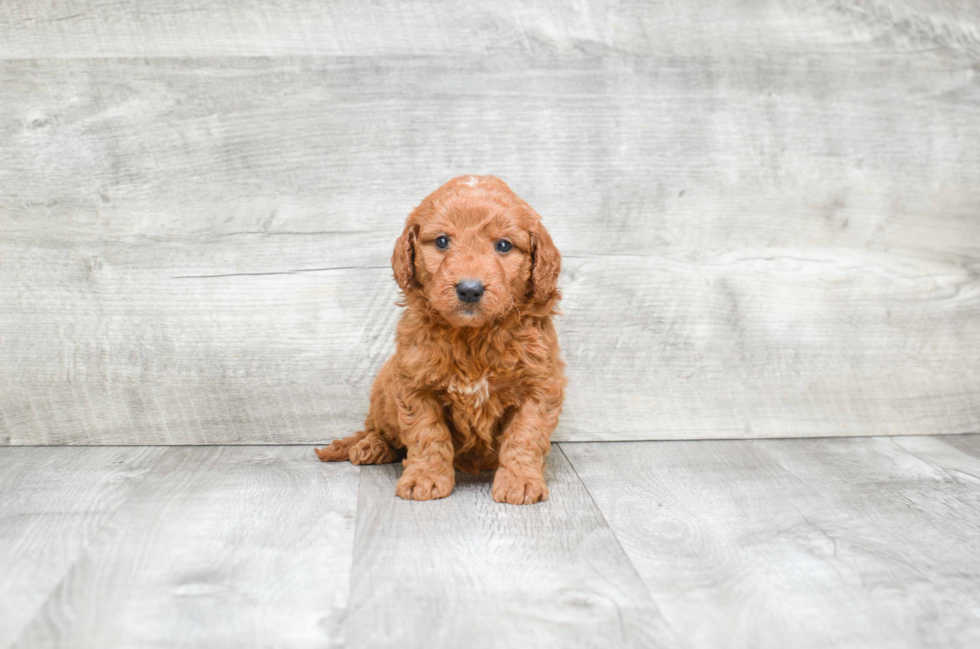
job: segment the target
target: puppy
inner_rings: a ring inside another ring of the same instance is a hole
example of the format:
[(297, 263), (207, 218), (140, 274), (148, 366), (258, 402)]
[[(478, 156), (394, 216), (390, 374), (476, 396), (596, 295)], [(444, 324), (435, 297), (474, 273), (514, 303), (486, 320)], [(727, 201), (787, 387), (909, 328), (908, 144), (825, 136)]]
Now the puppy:
[(348, 460), (355, 464), (389, 463), (403, 458), (404, 471), (396, 486), (396, 495), (408, 500), (427, 500), (448, 497), (455, 484), (454, 468), (468, 472), (495, 470), (491, 496), (499, 503), (532, 504), (549, 498), (543, 468), (562, 405), (566, 383), (553, 318), (559, 298), (560, 255), (536, 212), (502, 181), (492, 176), (463, 176), (451, 180), (424, 199), (408, 217), (391, 259), (404, 310), (397, 328), (395, 352), (375, 378), (363, 430), (315, 451), (322, 462)]

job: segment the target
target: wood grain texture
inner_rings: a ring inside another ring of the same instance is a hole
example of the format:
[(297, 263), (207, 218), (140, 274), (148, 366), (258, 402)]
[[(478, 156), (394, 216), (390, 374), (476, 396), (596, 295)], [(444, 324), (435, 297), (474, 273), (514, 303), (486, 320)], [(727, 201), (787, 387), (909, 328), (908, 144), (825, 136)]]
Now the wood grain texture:
[(941, 438), (943, 442), (974, 458), (980, 459), (980, 435), (962, 435), (960, 436), (945, 436)]
[(0, 448), (0, 588), (0, 647), (9, 647), (37, 612), (71, 567), (162, 454), (163, 448), (63, 448)]
[(966, 471), (980, 472), (980, 461), (933, 437), (596, 444), (566, 444), (562, 446), (675, 631), (696, 647), (782, 647), (790, 644), (803, 647), (972, 647), (980, 638), (980, 562), (975, 548), (980, 525), (980, 482)]
[[(861, 565), (862, 584), (871, 585), (877, 593), (895, 592), (895, 612), (907, 612), (905, 619), (896, 616), (896, 626), (908, 635), (905, 643), (941, 647), (973, 647), (980, 643), (980, 555), (976, 550), (980, 529), (980, 463), (966, 454), (951, 452), (953, 447), (944, 442), (930, 438), (862, 440), (825, 440), (825, 444), (813, 444), (813, 440), (801, 440), (799, 445), (791, 447), (782, 440), (757, 441), (757, 445), (820, 493), (835, 511), (853, 511), (855, 516), (868, 522), (869, 534), (856, 535), (854, 560)], [(865, 559), (876, 556), (888, 558), (887, 565), (867, 566)]]
[(596, 507), (560, 451), (556, 449), (549, 455), (547, 473), (551, 500), (534, 506), (519, 507), (494, 503), (490, 493), (492, 474), (473, 476), (458, 475), (456, 489), (448, 499), (422, 503), (403, 501), (393, 495), (400, 468), (396, 465), (362, 467), (347, 635), (351, 647), (388, 647), (395, 638), (400, 646), (452, 647), (626, 647), (685, 646), (668, 627)]
[(910, 58), (873, 52), (860, 57), (792, 56), (760, 60), (494, 57), (437, 58), (10, 61), (0, 62), (0, 158), (0, 300), (2, 397), (0, 439), (7, 443), (182, 443), (313, 442), (348, 434), (363, 418), (372, 375), (391, 351), (395, 290), (386, 262), (403, 218), (422, 196), (450, 176), (471, 171), (497, 172), (542, 213), (565, 256), (563, 342), (571, 383), (567, 408), (555, 440), (954, 433), (980, 428), (980, 283), (975, 206), (980, 200), (980, 127), (972, 65), (940, 52)]
[(574, 3), (503, 0), (490, 4), (468, 0), (447, 4), (432, 0), (352, 2), (321, 2), (314, 0), (220, 0), (148, 0), (102, 3), (80, 0), (39, 3), (31, 0), (9, 0), (0, 7), (0, 58), (46, 58), (322, 55), (429, 55), (522, 53), (526, 54), (553, 53), (565, 55), (698, 56), (734, 53), (753, 56), (827, 48), (834, 54), (846, 55), (866, 48), (906, 50), (942, 49), (980, 58), (980, 12), (974, 2), (953, 0), (793, 0), (741, 0), (720, 4), (706, 0), (655, 2), (604, 0)]
[(351, 551), (357, 495), (357, 469), (348, 464), (322, 465), (306, 447), (171, 448), (169, 449), (74, 566), (18, 640), (15, 647), (107, 647), (189, 646), (214, 647), (276, 646), (305, 647), (343, 646), (342, 622), (347, 603)]
[(980, 642), (980, 435), (875, 438), (561, 444), (549, 455), (550, 502), (528, 507), (497, 505), (490, 497), (490, 474), (462, 477), (452, 497), (429, 503), (402, 502), (393, 494), (400, 467), (322, 464), (304, 447), (68, 448), (0, 448), (0, 647), (265, 647), (269, 646), (586, 647), (860, 647), (973, 648)]
[(322, 442), (354, 431), (365, 414), (370, 381), (392, 348), (395, 289), (386, 263), (408, 210), (447, 178), (464, 173), (498, 174), (540, 211), (565, 257), (565, 317), (559, 325), (572, 383), (557, 440), (963, 433), (980, 428), (980, 131), (977, 71), (980, 13), (974, 4), (931, 0), (849, 0), (533, 3), (314, 3), (303, 1), (93, 3), (70, 0), (55, 3), (7, 2), (0, 14), (0, 444), (164, 444)]

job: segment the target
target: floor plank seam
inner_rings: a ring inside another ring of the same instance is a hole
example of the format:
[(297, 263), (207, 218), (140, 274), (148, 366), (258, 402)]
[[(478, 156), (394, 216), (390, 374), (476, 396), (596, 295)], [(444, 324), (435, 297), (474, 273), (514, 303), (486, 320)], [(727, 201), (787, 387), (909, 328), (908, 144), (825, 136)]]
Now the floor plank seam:
[[(961, 482), (954, 474), (962, 474), (980, 482), (980, 476), (962, 470), (941, 466), (923, 457), (914, 451), (899, 444), (896, 437), (890, 437), (889, 441), (894, 445), (942, 474), (952, 481), (959, 483)], [(939, 441), (946, 446), (960, 452), (955, 446), (947, 443), (940, 439)], [(963, 503), (968, 505), (971, 503)]]
[(556, 443), (555, 445), (568, 464), (598, 513), (602, 522), (611, 533), (620, 551), (628, 563), (635, 577), (642, 586), (659, 613), (662, 620), (667, 627), (675, 636), (680, 637), (673, 625), (667, 618), (663, 608), (653, 596), (629, 555), (626, 551), (614, 528), (610, 524), (584, 480), (580, 476), (574, 464), (565, 453), (561, 443)]
[(361, 522), (361, 509), (360, 496), (364, 471), (364, 465), (358, 465), (357, 489), (354, 495), (355, 508), (354, 519), (351, 531), (351, 541), (347, 583), (347, 600), (345, 604), (342, 624), (343, 636), (339, 647), (349, 647), (348, 639), (350, 635), (348, 631), (353, 594), (355, 561), (357, 548), (356, 543), (358, 539), (358, 527)]
[(51, 599), (75, 568), (86, 556), (102, 535), (107, 526), (114, 520), (148, 477), (156, 468), (171, 447), (167, 447), (165, 450), (161, 451), (141, 477), (133, 485), (129, 492), (119, 505), (98, 528), (87, 545), (61, 575), (43, 601), (39, 603), (34, 615), (29, 618), (13, 641), (8, 645), (7, 649), (19, 646), (23, 637), (32, 627), (35, 621), (47, 607)]

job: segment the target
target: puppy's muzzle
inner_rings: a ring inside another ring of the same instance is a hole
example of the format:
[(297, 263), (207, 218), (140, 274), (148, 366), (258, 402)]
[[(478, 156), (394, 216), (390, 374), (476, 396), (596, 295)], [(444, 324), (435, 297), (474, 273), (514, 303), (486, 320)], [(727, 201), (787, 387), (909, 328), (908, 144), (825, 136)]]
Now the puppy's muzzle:
[(479, 280), (465, 279), (455, 285), (458, 298), (461, 302), (472, 304), (479, 302), (483, 295), (485, 288), (483, 283)]

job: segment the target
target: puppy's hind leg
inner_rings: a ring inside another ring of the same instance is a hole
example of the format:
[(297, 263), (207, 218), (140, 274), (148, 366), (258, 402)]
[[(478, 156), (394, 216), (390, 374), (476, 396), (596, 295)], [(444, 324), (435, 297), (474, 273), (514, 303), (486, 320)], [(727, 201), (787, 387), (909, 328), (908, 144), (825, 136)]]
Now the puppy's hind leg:
[(319, 449), (313, 448), (319, 459), (324, 462), (345, 461), (350, 459), (350, 451), (352, 447), (363, 439), (369, 434), (365, 431), (360, 431), (349, 437), (335, 440), (326, 447)]
[(349, 455), (351, 463), (356, 465), (385, 464), (398, 461), (399, 457), (395, 449), (376, 431), (372, 429), (367, 429), (366, 435), (350, 448)]
[(392, 463), (398, 461), (399, 457), (397, 452), (376, 429), (373, 423), (373, 419), (369, 416), (364, 429), (347, 438), (335, 440), (328, 446), (322, 449), (314, 449), (320, 460), (325, 462), (350, 460), (352, 464), (359, 465)]

